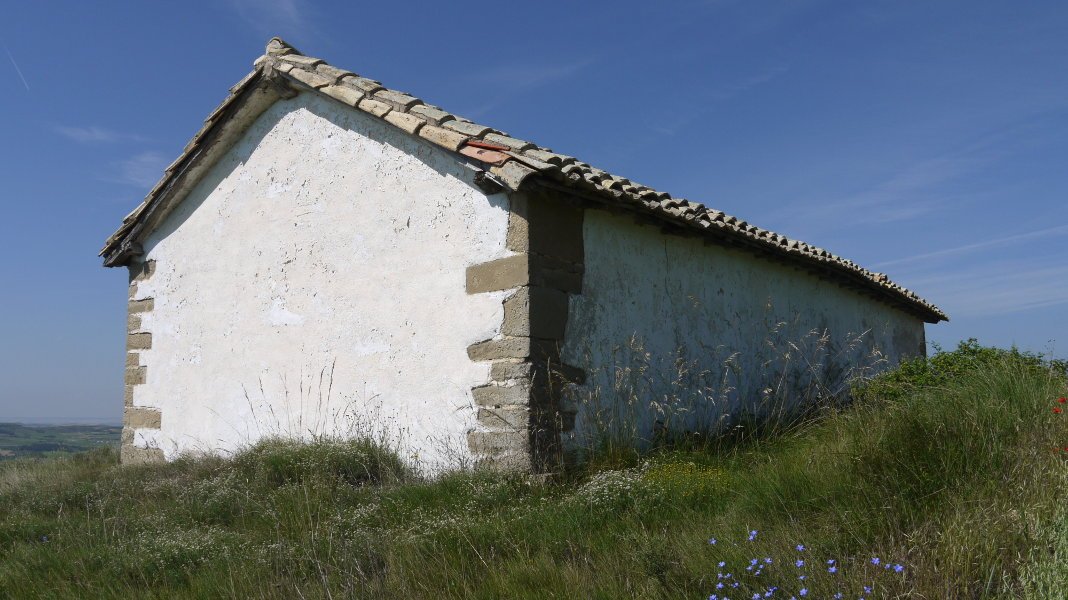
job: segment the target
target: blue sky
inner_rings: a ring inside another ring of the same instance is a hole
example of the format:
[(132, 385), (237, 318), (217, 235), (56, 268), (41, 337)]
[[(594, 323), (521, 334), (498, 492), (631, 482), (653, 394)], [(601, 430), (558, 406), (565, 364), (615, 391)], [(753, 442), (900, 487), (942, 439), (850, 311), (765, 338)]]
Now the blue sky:
[(467, 116), (665, 191), (708, 204), (766, 228), (810, 242), (886, 274), (944, 308), (953, 321), (928, 327), (928, 339), (948, 347), (969, 336), (990, 343), (1068, 356), (1068, 26), (1068, 4), (1060, 2), (874, 2), (790, 1), (402, 3), (229, 0), (222, 2), (1, 2), (0, 39), (0, 249), (0, 421), (48, 419), (119, 421), (121, 411), (126, 271), (103, 269), (95, 253), (124, 215), (135, 206), (233, 84), (247, 72), (271, 35), (280, 35), (302, 50)]

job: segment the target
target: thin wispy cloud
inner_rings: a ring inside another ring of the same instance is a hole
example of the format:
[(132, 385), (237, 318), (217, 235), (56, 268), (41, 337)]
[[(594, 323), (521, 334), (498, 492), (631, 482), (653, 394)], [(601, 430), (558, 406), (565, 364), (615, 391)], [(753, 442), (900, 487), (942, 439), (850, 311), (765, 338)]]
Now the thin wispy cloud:
[(294, 34), (300, 36), (307, 34), (310, 26), (307, 17), (309, 7), (300, 0), (228, 0), (227, 4), (239, 18), (261, 35), (289, 35)]
[(27, 91), (30, 91), (30, 87), (26, 79), (14, 58), (9, 49), (4, 44), (4, 49), (7, 55), (19, 78)]
[(712, 91), (710, 95), (713, 99), (722, 100), (728, 99), (734, 97), (751, 89), (769, 82), (775, 79), (788, 71), (790, 67), (786, 64), (781, 64), (767, 69), (742, 79), (717, 88)]
[(1004, 261), (996, 263), (987, 263), (963, 269), (958, 269), (908, 281), (906, 285), (915, 290), (921, 290), (924, 296), (942, 307), (951, 317), (987, 317), (1064, 304), (1068, 304), (1068, 264), (1048, 262), (1044, 264), (1033, 261)]
[(539, 87), (549, 82), (564, 78), (574, 74), (593, 63), (595, 59), (589, 58), (574, 62), (562, 64), (557, 63), (547, 64), (505, 65), (482, 70), (471, 77), (486, 85), (506, 87), (509, 91), (534, 88)]
[[(1062, 133), (1049, 127), (1050, 111), (1046, 108), (1037, 112), (1024, 105), (1017, 107), (998, 107), (1001, 123), (983, 130), (971, 130), (969, 138), (963, 139), (951, 150), (919, 159), (896, 170), (866, 188), (823, 201), (813, 201), (785, 206), (776, 213), (777, 217), (795, 223), (802, 220), (810, 238), (829, 229), (900, 222), (959, 211), (1006, 192), (1007, 181), (996, 189), (975, 186), (968, 181), (993, 165), (1003, 164), (1015, 155), (1058, 141)], [(966, 118), (958, 115), (959, 119), (985, 123), (990, 117), (984, 110), (976, 109)], [(945, 136), (963, 137), (952, 127), (944, 127)], [(840, 171), (849, 173), (851, 164), (847, 161), (840, 164)], [(929, 133), (934, 137), (941, 131), (933, 122)], [(860, 164), (865, 167), (872, 160), (862, 157)]]
[(104, 143), (127, 142), (143, 142), (147, 140), (141, 135), (120, 132), (105, 128), (94, 126), (85, 127), (56, 125), (52, 127), (55, 132), (74, 141), (81, 143)]
[(103, 178), (108, 181), (144, 188), (152, 187), (161, 177), (165, 168), (171, 162), (162, 153), (151, 151), (146, 151), (116, 163), (114, 175)]
[(569, 78), (596, 63), (598, 59), (593, 57), (580, 60), (567, 63), (503, 65), (475, 72), (470, 77), (473, 83), (485, 89), (494, 89), (499, 91), (483, 104), (467, 111), (471, 117), (480, 117), (518, 95), (533, 90), (553, 82)]
[(882, 262), (874, 264), (874, 268), (882, 268), (887, 266), (907, 264), (966, 254), (995, 247), (1048, 236), (1061, 233), (1068, 233), (1068, 225), (1061, 225), (1030, 232), (1001, 237), (974, 243)]
[(700, 96), (701, 101), (692, 103), (696, 108), (674, 114), (662, 115), (656, 123), (649, 128), (654, 132), (667, 136), (673, 136), (685, 127), (702, 118), (712, 110), (715, 102), (723, 102), (744, 94), (749, 91), (771, 82), (790, 70), (790, 64), (779, 64), (754, 73), (746, 77), (714, 87)]
[(698, 0), (690, 5), (707, 9), (719, 18), (732, 18), (735, 25), (732, 32), (734, 39), (768, 36), (789, 26), (807, 13), (819, 8), (823, 4), (827, 4), (827, 0), (797, 0), (786, 2), (768, 2), (756, 3), (743, 0)]
[(842, 215), (850, 215), (850, 223), (854, 225), (901, 221), (927, 215), (934, 211), (950, 208), (952, 198), (943, 192), (943, 186), (972, 172), (981, 166), (984, 161), (973, 157), (950, 155), (917, 162), (868, 189), (840, 201), (826, 203), (811, 210), (824, 214), (833, 214), (838, 219), (835, 226), (842, 226)]
[(832, 227), (858, 226), (906, 221), (961, 208), (973, 199), (958, 184), (990, 164), (998, 161), (1011, 151), (997, 143), (1006, 135), (1006, 130), (999, 130), (952, 151), (913, 162), (867, 188), (840, 198), (818, 203), (807, 203), (803, 206), (794, 205), (784, 209), (780, 216), (794, 218), (799, 214), (810, 227), (817, 231)]

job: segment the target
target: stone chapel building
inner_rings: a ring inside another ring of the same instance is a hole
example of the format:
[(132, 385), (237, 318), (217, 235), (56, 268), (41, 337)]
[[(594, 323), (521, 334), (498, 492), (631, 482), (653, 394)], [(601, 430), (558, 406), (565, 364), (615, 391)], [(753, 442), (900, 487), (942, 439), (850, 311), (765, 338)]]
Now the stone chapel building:
[(704, 429), (756, 411), (772, 396), (797, 404), (825, 393), (872, 357), (875, 370), (925, 352), (924, 324), (947, 319), (938, 308), (879, 274), (814, 246), (792, 240), (691, 201), (679, 199), (472, 121), (301, 52), (275, 37), (137, 208), (128, 215), (100, 252), (106, 266), (130, 269), (123, 462), (166, 460), (187, 452), (230, 452), (270, 435), (383, 435), (396, 442), (406, 458), (436, 470), (477, 463), (545, 472), (614, 426), (648, 439), (659, 429)]

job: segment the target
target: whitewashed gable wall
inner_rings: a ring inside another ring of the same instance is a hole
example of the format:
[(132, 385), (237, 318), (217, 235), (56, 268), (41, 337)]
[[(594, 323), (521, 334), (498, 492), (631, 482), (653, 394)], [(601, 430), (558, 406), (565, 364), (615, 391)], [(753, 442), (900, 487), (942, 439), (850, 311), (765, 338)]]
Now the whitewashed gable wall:
[(403, 440), (405, 455), (437, 469), (470, 459), (465, 434), (476, 425), (471, 388), (487, 381), (489, 364), (470, 361), (466, 347), (499, 333), (504, 292), (470, 295), (465, 292), (465, 267), (506, 256), (507, 195), (487, 196), (471, 185), (472, 174), (447, 153), (373, 118), (307, 92), (271, 106), (144, 244), (146, 260), (155, 260), (156, 273), (137, 290), (138, 297), (155, 299), (153, 311), (144, 315), (144, 329), (152, 333), (152, 348), (141, 353), (148, 380), (135, 388), (133, 404), (162, 410), (161, 430), (137, 429), (134, 444), (161, 448), (168, 459), (188, 450), (235, 450), (266, 435), (383, 433)]

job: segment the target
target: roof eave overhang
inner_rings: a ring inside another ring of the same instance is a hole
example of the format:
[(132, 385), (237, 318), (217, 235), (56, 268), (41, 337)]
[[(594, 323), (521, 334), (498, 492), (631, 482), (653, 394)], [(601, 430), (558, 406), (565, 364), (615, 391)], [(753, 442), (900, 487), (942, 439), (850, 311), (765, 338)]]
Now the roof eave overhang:
[(928, 323), (948, 322), (948, 317), (941, 311), (919, 303), (896, 290), (875, 284), (862, 275), (831, 261), (813, 261), (811, 257), (801, 257), (787, 247), (777, 246), (760, 243), (722, 224), (710, 226), (695, 220), (680, 220), (653, 207), (637, 207), (631, 203), (616, 202), (602, 194), (593, 194), (579, 190), (558, 179), (537, 173), (522, 182), (527, 188), (542, 187), (556, 192), (570, 195), (609, 211), (633, 215), (641, 221), (659, 226), (666, 233), (700, 238), (707, 245), (714, 245), (748, 251), (761, 258), (803, 271), (820, 279), (846, 287), (875, 300), (885, 303)]
[(560, 190), (603, 207), (638, 214), (673, 232), (700, 235), (708, 243), (742, 248), (854, 289), (932, 324), (949, 319), (940, 309), (885, 277), (819, 248), (756, 227), (734, 217), (601, 171), (575, 159), (509, 136), (500, 131), (461, 119), (410, 95), (383, 87), (380, 83), (302, 55), (276, 37), (268, 43), (266, 54), (255, 61), (255, 69), (230, 89), (230, 95), (207, 118), (204, 125), (138, 207), (126, 217), (100, 253), (106, 267), (124, 266), (141, 253), (140, 241), (164, 219), (258, 116), (277, 100), (310, 90), (362, 111), (454, 154), (462, 160), (474, 160), (486, 169), (485, 176), (513, 191), (535, 184)]
[(135, 210), (125, 217), (122, 224), (108, 239), (99, 254), (103, 258), (105, 267), (123, 266), (142, 253), (140, 241), (159, 224), (203, 177), (213, 164), (234, 145), (250, 124), (279, 99), (291, 97), (297, 93), (273, 71), (270, 64), (258, 61), (255, 69), (231, 88), (231, 93), (205, 120), (204, 125), (184, 148), (180, 156), (164, 170), (164, 175)]

